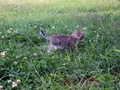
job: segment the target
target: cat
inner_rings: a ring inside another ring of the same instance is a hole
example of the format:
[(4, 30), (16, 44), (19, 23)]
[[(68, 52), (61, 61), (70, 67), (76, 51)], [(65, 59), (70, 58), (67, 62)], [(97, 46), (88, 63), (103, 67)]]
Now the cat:
[(52, 50), (55, 50), (64, 48), (68, 50), (70, 53), (74, 47), (77, 46), (79, 40), (83, 40), (84, 38), (84, 32), (82, 30), (78, 30), (74, 31), (71, 35), (63, 35), (65, 34), (61, 35), (52, 35), (50, 36), (46, 35), (41, 29), (40, 33), (45, 39), (50, 40), (50, 44), (49, 44), (47, 52), (50, 53), (51, 53)]

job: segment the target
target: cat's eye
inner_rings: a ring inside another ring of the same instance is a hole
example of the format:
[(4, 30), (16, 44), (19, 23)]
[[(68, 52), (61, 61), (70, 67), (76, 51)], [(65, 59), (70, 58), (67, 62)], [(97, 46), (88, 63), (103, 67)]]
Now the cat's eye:
[(81, 36), (81, 32), (80, 32), (76, 35)]

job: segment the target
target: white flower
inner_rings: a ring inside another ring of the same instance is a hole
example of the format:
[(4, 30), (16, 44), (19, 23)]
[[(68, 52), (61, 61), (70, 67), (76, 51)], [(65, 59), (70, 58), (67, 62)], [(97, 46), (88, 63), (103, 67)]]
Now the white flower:
[(51, 28), (54, 29), (56, 27), (54, 26)]
[(18, 30), (14, 30), (14, 34), (18, 34), (19, 33)]
[(6, 56), (7, 51), (3, 51), (2, 53), (1, 51), (1, 57), (3, 58), (7, 57)]
[(37, 53), (32, 54), (36, 57), (37, 55)]
[(67, 28), (67, 26), (64, 27)]
[(2, 84), (1, 86), (0, 84), (0, 90), (4, 89), (3, 88)]
[(36, 24), (34, 27), (35, 28), (37, 28)]
[(9, 83), (10, 83), (13, 81), (11, 80), (6, 81)]
[(25, 59), (27, 59), (27, 57), (22, 58)]
[(18, 86), (21, 82), (21, 80), (17, 80), (16, 83)]
[(44, 0), (39, 0), (42, 2)]
[(78, 28), (79, 28), (79, 25), (75, 26)]
[(14, 84), (16, 84), (16, 82), (12, 82), (12, 86)]
[(9, 30), (7, 30), (7, 33), (11, 33), (11, 31)]
[(5, 38), (5, 36), (0, 37), (3, 38)]
[(88, 29), (86, 28), (86, 27), (82, 29), (84, 30)]
[(36, 87), (36, 90), (40, 90), (40, 87)]
[(96, 33), (96, 31), (93, 32)]
[(38, 21), (38, 19), (35, 20)]
[(100, 27), (99, 29), (101, 29)]
[(12, 88), (13, 88), (17, 87), (17, 83), (16, 82), (12, 82)]
[(1, 71), (5, 70), (5, 68), (1, 68)]
[(20, 54), (19, 56), (14, 57), (17, 59), (21, 58), (20, 57)]
[(99, 38), (99, 35), (97, 35), (97, 38)]
[(9, 42), (9, 44), (12, 44), (12, 42)]
[(22, 90), (26, 90), (24, 87)]
[(10, 30), (13, 30), (11, 27)]
[(14, 61), (14, 63), (16, 66), (18, 62), (16, 61)]
[(9, 51), (11, 49), (7, 48), (6, 51)]
[(67, 64), (63, 63), (64, 66)]
[(42, 30), (42, 27), (39, 29)]

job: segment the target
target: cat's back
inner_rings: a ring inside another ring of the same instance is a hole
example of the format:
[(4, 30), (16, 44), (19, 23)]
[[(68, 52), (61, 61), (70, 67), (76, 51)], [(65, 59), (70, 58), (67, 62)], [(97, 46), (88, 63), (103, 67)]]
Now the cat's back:
[(53, 35), (51, 36), (50, 37), (50, 42), (55, 45), (62, 45), (70, 43), (76, 43), (76, 39), (70, 35)]
[(54, 35), (50, 36), (50, 40), (52, 40), (52, 41), (57, 39), (61, 41), (62, 39), (62, 41), (67, 40), (71, 40), (73, 37), (69, 35), (63, 35), (65, 34), (61, 35)]

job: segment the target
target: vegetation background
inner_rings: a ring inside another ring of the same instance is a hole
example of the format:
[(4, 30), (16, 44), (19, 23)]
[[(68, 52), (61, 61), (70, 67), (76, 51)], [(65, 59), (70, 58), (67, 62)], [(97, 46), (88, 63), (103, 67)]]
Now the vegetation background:
[[(0, 0), (0, 90), (45, 90), (90, 90), (120, 90), (120, 0)], [(79, 46), (71, 53), (69, 53), (64, 50), (60, 50), (54, 51), (50, 56), (47, 52), (47, 47), (49, 42), (42, 37), (39, 33), (40, 30), (42, 30), (49, 35), (56, 34), (54, 33), (61, 34), (71, 34), (75, 29), (79, 30), (83, 30), (85, 34), (85, 40), (79, 43)]]

